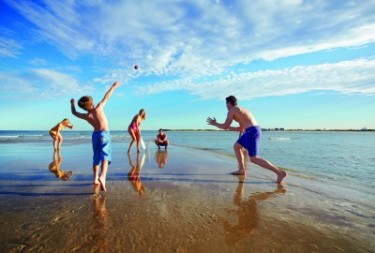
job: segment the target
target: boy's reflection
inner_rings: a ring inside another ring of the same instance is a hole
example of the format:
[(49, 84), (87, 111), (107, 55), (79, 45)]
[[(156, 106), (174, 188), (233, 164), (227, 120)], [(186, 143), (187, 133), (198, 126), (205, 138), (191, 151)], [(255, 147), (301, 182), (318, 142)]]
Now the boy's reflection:
[(157, 150), (156, 155), (156, 160), (159, 166), (159, 168), (163, 168), (167, 162), (168, 156), (168, 151), (166, 150)]
[(72, 175), (73, 175), (72, 171), (65, 171), (60, 169), (60, 168), (62, 161), (62, 157), (60, 151), (61, 150), (55, 150), (53, 154), (53, 160), (49, 165), (49, 171), (55, 174), (57, 178), (58, 178), (64, 181), (69, 180)]
[(145, 187), (143, 183), (142, 185), (140, 173), (145, 161), (145, 156), (146, 155), (142, 154), (142, 158), (141, 163), (139, 158), (140, 154), (138, 152), (136, 155), (136, 163), (135, 165), (131, 157), (131, 154), (128, 154), (129, 162), (129, 166), (130, 164), (131, 168), (128, 174), (128, 179), (131, 183), (134, 189), (134, 190), (138, 192), (140, 196), (143, 196), (145, 193)]
[(250, 195), (248, 199), (243, 200), (242, 198), (244, 190), (244, 176), (238, 176), (239, 182), (235, 193), (233, 197), (233, 201), (236, 206), (238, 206), (238, 210), (232, 210), (228, 211), (228, 214), (237, 214), (237, 224), (231, 224), (228, 220), (224, 220), (223, 224), (226, 231), (225, 240), (226, 243), (232, 245), (240, 240), (249, 236), (254, 232), (257, 226), (260, 219), (259, 216), (259, 212), (257, 206), (258, 202), (265, 200), (272, 196), (274, 194), (279, 194), (284, 193), (287, 191), (280, 183), (275, 190), (271, 192), (255, 193)]
[[(107, 252), (108, 248), (107, 230), (108, 230), (108, 213), (106, 207), (106, 195), (95, 194), (92, 196), (93, 202), (93, 221), (91, 229), (90, 228), (92, 241), (93, 243), (89, 243), (89, 246), (92, 247), (91, 252)], [(97, 192), (99, 192), (100, 185), (96, 183), (95, 187), (97, 187)]]

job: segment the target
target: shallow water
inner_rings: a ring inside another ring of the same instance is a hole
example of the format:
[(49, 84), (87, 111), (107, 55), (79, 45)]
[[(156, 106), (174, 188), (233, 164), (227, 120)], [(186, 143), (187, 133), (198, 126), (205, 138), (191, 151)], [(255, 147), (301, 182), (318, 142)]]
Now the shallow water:
[(172, 132), (168, 134), (173, 143), (167, 151), (158, 151), (151, 143), (153, 132), (143, 134), (149, 147), (139, 155), (126, 153), (129, 138), (123, 133), (114, 133), (113, 156), (107, 179), (108, 192), (98, 197), (93, 197), (90, 132), (76, 133), (66, 131), (59, 169), (74, 174), (65, 182), (49, 166), (54, 162), (51, 140), (45, 134), (25, 132), (19, 137), (0, 137), (0, 252), (330, 252), (373, 252), (375, 233), (375, 211), (371, 163), (374, 151), (369, 148), (373, 139), (372, 133), (330, 133), (268, 132), (263, 135), (262, 154), (277, 164), (288, 168), (289, 175), (283, 188), (277, 188), (274, 174), (249, 164), (247, 177), (243, 179), (228, 175), (237, 165), (231, 149), (235, 135), (228, 132)]
[[(260, 155), (273, 163), (290, 171), (298, 173), (302, 176), (307, 176), (327, 182), (333, 182), (369, 193), (375, 192), (375, 174), (372, 167), (375, 163), (375, 132), (323, 131), (264, 131), (260, 144)], [(237, 132), (223, 131), (167, 131), (171, 144), (175, 145), (194, 148), (200, 150), (209, 150), (227, 156), (234, 157), (232, 146), (238, 136)], [(45, 131), (0, 131), (0, 157), (3, 161), (18, 155), (17, 149), (25, 150), (25, 146), (32, 148), (27, 151), (32, 152), (34, 146), (39, 146), (48, 150), (48, 145), (52, 146), (49, 134)], [(73, 131), (67, 130), (62, 132), (65, 141), (63, 145), (79, 147), (81, 143), (91, 144), (91, 131)], [(113, 143), (124, 144), (121, 148), (126, 149), (129, 142), (128, 132), (122, 131), (111, 131)], [(156, 131), (143, 131), (143, 138), (153, 149), (153, 141), (157, 133)], [(6, 168), (1, 161), (0, 168)]]
[(2, 204), (0, 211), (0, 252), (372, 252), (374, 248), (375, 208), (373, 194), (346, 186), (333, 180), (328, 184), (318, 178), (291, 171), (284, 187), (278, 188), (273, 174), (254, 166), (249, 166), (249, 173), (245, 179), (228, 175), (236, 166), (236, 160), (230, 155), (172, 145), (167, 151), (159, 151), (152, 146), (137, 156), (134, 152), (129, 157), (126, 153), (128, 143), (115, 141), (113, 145), (113, 159), (107, 178), (107, 193), (97, 197), (93, 196), (90, 140), (78, 142), (67, 138), (61, 151), (61, 170), (73, 172), (72, 177), (67, 182), (60, 179), (48, 168), (54, 159), (50, 141), (7, 143), (2, 146), (0, 164), (0, 200)]

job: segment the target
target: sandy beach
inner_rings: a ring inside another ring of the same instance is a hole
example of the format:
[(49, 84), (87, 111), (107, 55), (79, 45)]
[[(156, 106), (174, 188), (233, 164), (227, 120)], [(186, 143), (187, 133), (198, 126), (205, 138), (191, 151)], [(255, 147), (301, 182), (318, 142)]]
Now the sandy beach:
[(127, 143), (114, 143), (113, 148), (114, 153), (107, 180), (107, 193), (102, 193), (98, 196), (93, 196), (90, 144), (64, 145), (61, 152), (62, 160), (60, 168), (73, 174), (69, 180), (62, 180), (49, 170), (53, 151), (48, 147), (33, 148), (29, 153), (15, 150), (9, 152), (9, 157), (1, 171), (0, 199), (2, 204), (0, 215), (0, 252), (7, 252), (291, 252), (375, 252), (375, 205), (371, 196), (340, 186), (323, 184), (317, 179), (295, 175), (291, 172), (282, 187), (277, 187), (274, 174), (250, 164), (246, 178), (229, 175), (236, 167), (236, 159), (208, 151), (172, 146), (167, 151), (148, 148), (138, 156), (133, 152), (130, 157), (126, 153)]

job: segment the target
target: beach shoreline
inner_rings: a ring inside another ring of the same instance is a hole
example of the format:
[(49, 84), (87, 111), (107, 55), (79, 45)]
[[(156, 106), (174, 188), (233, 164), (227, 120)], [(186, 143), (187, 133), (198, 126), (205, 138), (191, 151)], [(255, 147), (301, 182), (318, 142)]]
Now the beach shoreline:
[(283, 187), (277, 187), (273, 174), (250, 164), (246, 179), (229, 175), (236, 165), (235, 159), (211, 152), (175, 146), (171, 146), (167, 151), (148, 148), (138, 156), (134, 153), (129, 156), (125, 154), (126, 144), (114, 144), (113, 162), (110, 166), (107, 182), (107, 192), (98, 197), (93, 197), (92, 172), (90, 166), (90, 148), (85, 145), (67, 145), (62, 149), (63, 159), (62, 167), (73, 171), (73, 176), (67, 182), (55, 177), (48, 169), (52, 151), (42, 147), (34, 151), (35, 161), (18, 161), (18, 166), (36, 168), (31, 171), (19, 171), (18, 176), (3, 177), (0, 190), (0, 198), (2, 203), (0, 248), (2, 252), (203, 252), (211, 251), (222, 252), (334, 252), (371, 252), (374, 248), (374, 205), (365, 201), (362, 195), (343, 188), (328, 186), (318, 181), (289, 174)]

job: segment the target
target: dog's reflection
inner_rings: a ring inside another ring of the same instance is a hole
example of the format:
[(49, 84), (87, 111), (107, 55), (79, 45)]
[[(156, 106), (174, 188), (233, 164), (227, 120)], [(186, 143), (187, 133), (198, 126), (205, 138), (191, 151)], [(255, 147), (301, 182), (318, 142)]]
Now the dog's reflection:
[(55, 174), (56, 177), (64, 181), (68, 181), (73, 174), (73, 172), (71, 171), (65, 171), (61, 169), (62, 157), (60, 151), (61, 150), (55, 150), (53, 154), (53, 160), (49, 165), (49, 170), (50, 172)]

